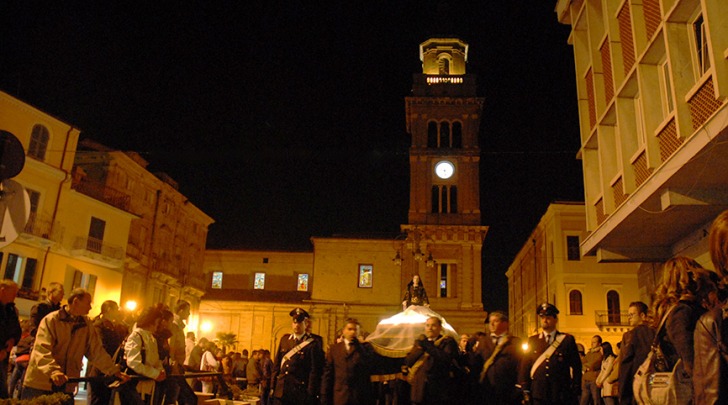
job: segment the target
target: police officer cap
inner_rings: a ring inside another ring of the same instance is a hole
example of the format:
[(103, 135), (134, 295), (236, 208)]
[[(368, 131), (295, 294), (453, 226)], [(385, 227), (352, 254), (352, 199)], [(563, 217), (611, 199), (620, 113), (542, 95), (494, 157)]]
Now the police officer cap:
[(292, 320), (298, 323), (299, 323), (306, 319), (310, 317), (308, 313), (303, 309), (299, 307), (294, 309), (288, 314), (292, 317)]
[(553, 304), (547, 303), (542, 303), (542, 304), (538, 306), (536, 311), (538, 316), (556, 316), (559, 312), (559, 310)]

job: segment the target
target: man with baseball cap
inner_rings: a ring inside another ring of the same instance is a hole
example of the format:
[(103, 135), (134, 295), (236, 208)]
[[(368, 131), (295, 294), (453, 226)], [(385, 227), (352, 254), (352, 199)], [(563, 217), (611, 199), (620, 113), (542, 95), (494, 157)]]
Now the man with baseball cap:
[(524, 393), (524, 398), (534, 404), (548, 405), (553, 404), (577, 404), (581, 387), (582, 365), (574, 337), (556, 330), (558, 310), (553, 304), (543, 303), (536, 308), (536, 312), (541, 322), (542, 332), (529, 337), (527, 346), (519, 372), (519, 384)]
[(299, 404), (308, 405), (317, 404), (320, 392), (322, 372), (324, 363), (324, 353), (322, 347), (322, 340), (306, 331), (311, 319), (308, 312), (301, 308), (294, 308), (289, 314), (292, 319), (292, 333), (286, 334), (281, 338), (275, 358), (273, 374), (273, 404), (290, 405)]

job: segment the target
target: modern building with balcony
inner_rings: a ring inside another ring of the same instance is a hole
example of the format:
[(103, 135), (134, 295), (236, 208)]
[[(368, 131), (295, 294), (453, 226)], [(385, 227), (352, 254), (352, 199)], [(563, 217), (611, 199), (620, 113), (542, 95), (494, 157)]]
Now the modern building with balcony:
[(52, 282), (61, 282), (67, 291), (77, 287), (84, 287), (94, 294), (95, 301), (118, 300), (124, 267), (125, 249), (131, 220), (136, 217), (122, 206), (112, 204), (96, 195), (74, 187), (72, 175), (74, 158), (80, 130), (5, 93), (0, 91), (0, 128), (13, 134), (19, 139), (26, 152), (24, 169), (13, 179), (25, 187), (30, 201), (30, 217), (17, 239), (0, 250), (0, 266), (5, 278), (14, 279), (20, 286), (19, 297), (16, 301), (21, 316), (28, 316), (30, 309), (44, 294), (45, 287)]
[(581, 140), (577, 157), (583, 163), (586, 209), (586, 233), (580, 243), (581, 255), (595, 257), (599, 263), (616, 262), (643, 263), (639, 271), (640, 289), (643, 295), (654, 290), (656, 264), (678, 255), (691, 256), (709, 268), (707, 237), (710, 224), (717, 214), (728, 207), (728, 106), (728, 24), (728, 2), (721, 0), (645, 0), (641, 1), (583, 0), (558, 0), (555, 9), (559, 22), (571, 26), (569, 41), (574, 51)]
[(550, 205), (513, 261), (506, 274), (508, 280), (510, 324), (511, 333), (524, 337), (535, 333), (540, 326), (539, 319), (536, 315), (536, 308), (540, 303), (549, 301), (560, 309), (558, 330), (573, 334), (579, 342), (588, 347), (592, 336), (599, 334), (607, 341), (616, 343), (629, 328), (627, 310), (630, 302), (640, 300), (648, 302), (639, 292), (637, 278), (638, 265), (629, 263), (599, 263), (594, 256), (581, 256), (579, 248), (581, 242), (587, 235), (584, 202), (555, 202)]

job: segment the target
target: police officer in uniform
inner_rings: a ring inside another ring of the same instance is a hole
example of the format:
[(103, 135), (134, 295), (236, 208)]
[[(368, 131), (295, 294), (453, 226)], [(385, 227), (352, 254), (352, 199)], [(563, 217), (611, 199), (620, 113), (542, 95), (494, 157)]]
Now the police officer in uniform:
[(272, 403), (283, 405), (317, 405), (319, 400), (322, 373), (324, 362), (324, 355), (321, 338), (306, 331), (310, 320), (309, 314), (303, 308), (295, 308), (289, 314), (292, 319), (292, 333), (284, 335), (281, 339), (275, 357), (273, 376), (273, 384)]
[(542, 332), (528, 338), (528, 345), (519, 370), (519, 385), (522, 389), (526, 400), (536, 405), (577, 404), (579, 396), (582, 372), (581, 367), (581, 361), (574, 337), (569, 334), (562, 333), (556, 329), (558, 310), (553, 304), (543, 303), (537, 307), (536, 311), (541, 322)]

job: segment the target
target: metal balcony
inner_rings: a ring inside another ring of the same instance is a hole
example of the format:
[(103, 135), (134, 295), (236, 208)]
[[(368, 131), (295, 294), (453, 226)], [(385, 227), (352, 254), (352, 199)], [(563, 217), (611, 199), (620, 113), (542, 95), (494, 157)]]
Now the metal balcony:
[(129, 211), (130, 201), (130, 195), (115, 189), (108, 187), (103, 184), (83, 178), (76, 177), (73, 181), (72, 188), (81, 193), (125, 211)]
[(595, 322), (598, 327), (609, 326), (629, 326), (628, 311), (614, 312), (610, 312), (607, 310), (596, 310), (595, 313)]
[(86, 236), (79, 236), (75, 238), (72, 249), (72, 254), (80, 258), (109, 267), (118, 267), (122, 265), (125, 257), (124, 248), (106, 243), (101, 240)]
[(31, 212), (28, 220), (26, 223), (24, 230), (25, 233), (31, 235), (41, 238), (50, 240), (51, 236), (50, 234), (52, 226), (52, 221), (44, 216), (39, 214), (36, 212)]

